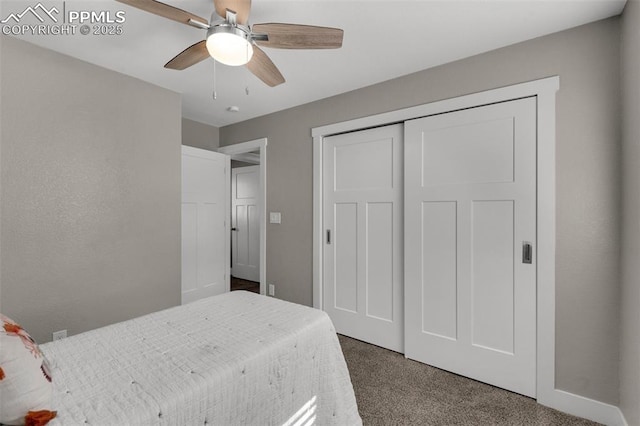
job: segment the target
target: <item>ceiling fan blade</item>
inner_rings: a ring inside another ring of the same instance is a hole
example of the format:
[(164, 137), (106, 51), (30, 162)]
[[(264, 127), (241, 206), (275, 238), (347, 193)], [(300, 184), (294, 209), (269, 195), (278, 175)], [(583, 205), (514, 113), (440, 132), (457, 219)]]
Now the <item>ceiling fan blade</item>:
[(274, 87), (285, 82), (284, 78), (278, 69), (266, 54), (266, 53), (256, 46), (254, 46), (252, 59), (247, 64), (248, 69), (256, 76), (266, 84), (271, 87)]
[(189, 23), (190, 20), (196, 21), (208, 26), (208, 21), (205, 19), (191, 13), (155, 0), (117, 0), (117, 1), (148, 12), (188, 25), (195, 26)]
[(255, 42), (261, 46), (268, 47), (288, 49), (330, 49), (342, 47), (343, 33), (342, 29), (304, 25), (280, 23), (265, 23), (253, 25), (252, 32), (258, 34), (268, 34), (268, 41), (256, 39)]
[(247, 24), (250, 11), (251, 7), (251, 0), (214, 0), (215, 9), (217, 14), (223, 18), (226, 18), (226, 10), (228, 9), (236, 13), (236, 19), (239, 24), (245, 25)]
[(210, 55), (206, 47), (206, 41), (204, 40), (194, 44), (180, 53), (168, 62), (164, 67), (170, 69), (179, 70), (183, 70), (210, 57)]

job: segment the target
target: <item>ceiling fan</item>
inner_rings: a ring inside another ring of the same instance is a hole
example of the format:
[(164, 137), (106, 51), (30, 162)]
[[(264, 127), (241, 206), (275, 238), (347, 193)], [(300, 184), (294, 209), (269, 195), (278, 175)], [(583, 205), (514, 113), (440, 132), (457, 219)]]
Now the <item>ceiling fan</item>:
[(183, 10), (155, 0), (117, 0), (117, 1), (169, 19), (207, 31), (206, 39), (192, 45), (167, 62), (164, 67), (169, 69), (182, 70), (211, 57), (224, 64), (233, 66), (246, 65), (249, 70), (267, 85), (273, 87), (286, 81), (276, 66), (259, 46), (286, 49), (333, 49), (342, 47), (343, 30), (334, 28), (282, 23), (264, 23), (250, 26), (248, 20), (252, 0), (214, 0), (215, 10), (212, 14), (210, 22), (203, 18)]

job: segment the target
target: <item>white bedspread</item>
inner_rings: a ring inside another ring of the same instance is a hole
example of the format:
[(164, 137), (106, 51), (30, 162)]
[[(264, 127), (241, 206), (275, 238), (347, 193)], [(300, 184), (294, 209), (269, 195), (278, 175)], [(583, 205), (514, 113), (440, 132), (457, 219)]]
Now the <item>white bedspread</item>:
[(41, 349), (51, 365), (54, 388), (54, 406), (59, 416), (49, 424), (136, 425), (354, 425), (361, 424), (349, 375), (333, 326), (327, 315), (321, 311), (242, 291), (205, 299), (42, 345)]

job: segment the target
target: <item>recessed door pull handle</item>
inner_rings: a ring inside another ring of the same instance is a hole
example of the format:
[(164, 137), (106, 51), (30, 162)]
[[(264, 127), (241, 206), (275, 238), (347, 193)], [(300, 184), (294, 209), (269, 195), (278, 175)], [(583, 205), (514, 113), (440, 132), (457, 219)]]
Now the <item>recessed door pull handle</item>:
[(326, 232), (326, 244), (331, 244), (331, 231), (327, 229)]
[(522, 262), (525, 264), (532, 264), (532, 247), (531, 243), (527, 242), (523, 242), (522, 257)]

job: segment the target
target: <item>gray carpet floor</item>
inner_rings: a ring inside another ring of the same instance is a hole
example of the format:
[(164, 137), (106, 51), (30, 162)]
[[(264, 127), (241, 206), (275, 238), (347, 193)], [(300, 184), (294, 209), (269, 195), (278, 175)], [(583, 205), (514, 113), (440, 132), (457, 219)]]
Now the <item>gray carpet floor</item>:
[(359, 409), (364, 425), (597, 425), (590, 421), (568, 415), (540, 405), (533, 399), (447, 372), (406, 358), (401, 354), (343, 336), (338, 336), (349, 369)]

